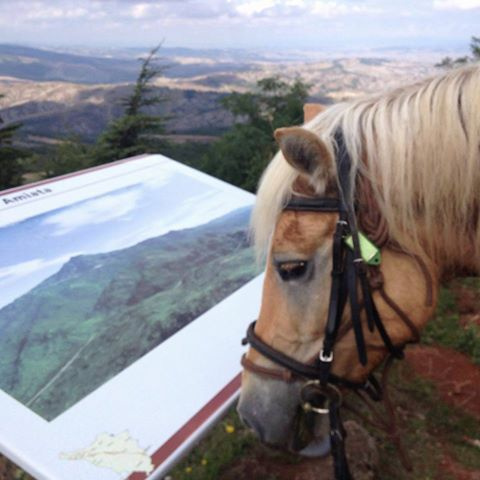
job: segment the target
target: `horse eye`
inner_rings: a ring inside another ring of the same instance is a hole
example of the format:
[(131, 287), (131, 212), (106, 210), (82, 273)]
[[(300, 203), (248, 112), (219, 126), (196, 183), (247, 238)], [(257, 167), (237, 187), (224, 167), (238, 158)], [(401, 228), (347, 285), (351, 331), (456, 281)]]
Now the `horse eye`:
[(304, 276), (307, 270), (308, 262), (306, 261), (288, 261), (284, 262), (278, 262), (276, 266), (278, 272), (283, 281), (287, 281), (294, 280), (298, 279)]

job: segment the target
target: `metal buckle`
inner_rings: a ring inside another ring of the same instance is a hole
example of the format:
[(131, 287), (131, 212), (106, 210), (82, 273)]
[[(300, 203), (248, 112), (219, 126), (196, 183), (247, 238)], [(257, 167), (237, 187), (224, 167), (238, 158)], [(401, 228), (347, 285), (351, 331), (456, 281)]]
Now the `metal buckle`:
[(319, 360), (325, 363), (331, 363), (333, 360), (333, 352), (332, 350), (328, 356), (327, 357), (324, 353), (324, 349), (322, 348), (319, 354)]
[[(342, 395), (339, 389), (335, 385), (331, 384), (322, 385), (319, 380), (310, 380), (303, 385), (300, 395), (302, 408), (306, 413), (311, 412), (322, 415), (329, 414), (330, 409), (330, 405), (334, 400), (339, 407), (342, 402)], [(324, 400), (325, 406), (315, 406), (310, 398), (304, 398), (310, 396), (311, 399), (313, 393), (319, 400)]]
[(321, 408), (312, 406), (310, 402), (305, 402), (302, 404), (302, 408), (306, 413), (311, 412), (318, 414), (323, 415), (329, 414), (329, 408)]

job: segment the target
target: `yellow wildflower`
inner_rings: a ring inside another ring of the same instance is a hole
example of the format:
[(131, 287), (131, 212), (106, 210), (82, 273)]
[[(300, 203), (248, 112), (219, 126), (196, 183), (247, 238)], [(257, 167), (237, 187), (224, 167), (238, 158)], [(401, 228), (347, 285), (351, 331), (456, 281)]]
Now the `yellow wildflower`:
[(228, 423), (225, 427), (225, 429), (226, 433), (230, 434), (235, 432), (235, 427), (233, 425), (229, 424)]

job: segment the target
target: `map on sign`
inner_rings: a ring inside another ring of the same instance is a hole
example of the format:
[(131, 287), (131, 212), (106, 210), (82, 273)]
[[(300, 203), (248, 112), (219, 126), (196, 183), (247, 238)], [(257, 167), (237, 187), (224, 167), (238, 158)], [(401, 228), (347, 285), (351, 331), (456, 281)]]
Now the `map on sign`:
[(97, 466), (111, 469), (118, 473), (143, 472), (148, 474), (152, 472), (154, 468), (150, 455), (143, 449), (140, 448), (135, 440), (130, 437), (128, 432), (123, 432), (117, 435), (112, 435), (104, 433), (100, 434), (89, 447), (72, 452), (64, 453), (60, 453), (60, 458), (68, 460), (85, 460)]
[[(248, 237), (248, 223), (254, 196), (156, 154), (0, 195), (0, 333), (0, 421), (4, 414), (32, 431), (29, 442), (22, 433), (0, 436), (0, 447), (4, 453), (26, 451), (18, 461), (39, 478), (120, 478), (135, 472), (152, 473), (164, 459), (152, 461), (155, 451), (239, 374), (240, 347), (233, 347), (240, 339), (245, 327), (256, 313), (257, 298), (248, 299), (258, 271)], [(207, 342), (213, 337), (227, 340), (216, 352)], [(29, 456), (29, 450), (37, 451), (40, 438), (47, 457)], [(220, 362), (224, 365), (215, 377), (205, 374)], [(44, 465), (49, 456), (54, 458), (52, 465)], [(193, 380), (192, 369), (201, 368)], [(39, 437), (32, 435), (38, 424)], [(192, 388), (199, 394), (191, 399)], [(187, 380), (179, 385), (182, 375)]]

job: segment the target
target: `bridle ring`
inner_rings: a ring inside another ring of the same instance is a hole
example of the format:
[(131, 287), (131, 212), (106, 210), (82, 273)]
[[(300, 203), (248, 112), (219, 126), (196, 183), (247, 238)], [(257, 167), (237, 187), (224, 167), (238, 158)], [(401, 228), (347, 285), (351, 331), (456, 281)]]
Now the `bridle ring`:
[(312, 388), (314, 393), (325, 398), (325, 406), (322, 407), (313, 405), (311, 400), (302, 401), (302, 409), (306, 412), (312, 412), (318, 414), (329, 414), (330, 410), (330, 403), (335, 402), (338, 408), (342, 402), (342, 395), (339, 389), (335, 385), (331, 384), (322, 385), (318, 380), (310, 380), (302, 387), (301, 396), (302, 398), (306, 393), (306, 389)]

